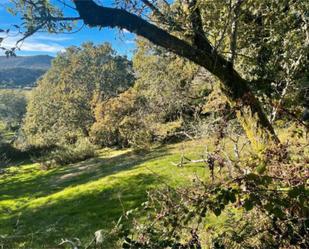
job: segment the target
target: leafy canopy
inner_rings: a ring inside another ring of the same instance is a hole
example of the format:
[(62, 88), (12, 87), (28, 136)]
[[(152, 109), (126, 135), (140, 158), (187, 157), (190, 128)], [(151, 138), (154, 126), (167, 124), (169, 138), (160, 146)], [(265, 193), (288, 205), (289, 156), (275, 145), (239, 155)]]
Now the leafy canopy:
[(64, 142), (74, 142), (78, 136), (87, 136), (89, 129), (94, 121), (92, 110), (98, 101), (114, 96), (128, 88), (132, 84), (133, 78), (131, 64), (125, 57), (118, 56), (109, 44), (105, 44), (96, 46), (91, 43), (84, 43), (81, 48), (73, 47), (68, 48), (65, 52), (59, 54), (53, 62), (51, 68), (38, 83), (38, 87), (33, 90), (29, 103), (23, 129), (30, 143), (40, 145), (49, 145)]

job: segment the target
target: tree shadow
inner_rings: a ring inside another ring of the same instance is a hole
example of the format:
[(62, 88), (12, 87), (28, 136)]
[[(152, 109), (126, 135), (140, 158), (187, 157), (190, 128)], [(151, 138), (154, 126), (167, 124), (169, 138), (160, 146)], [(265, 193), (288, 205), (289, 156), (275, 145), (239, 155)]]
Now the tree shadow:
[[(107, 232), (111, 230), (124, 211), (138, 207), (146, 198), (146, 190), (153, 186), (157, 187), (164, 178), (151, 174), (140, 173), (136, 175), (119, 179), (116, 183), (109, 186), (105, 186), (103, 190), (95, 191), (89, 193), (77, 195), (72, 198), (57, 200), (50, 204), (44, 205), (38, 208), (25, 207), (19, 214), (1, 221), (7, 229), (4, 233), (10, 234), (6, 239), (0, 236), (0, 245), (3, 243), (5, 248), (17, 248), (21, 245), (25, 248), (56, 248), (62, 238), (72, 238), (76, 237), (85, 243), (90, 241), (95, 231), (102, 229)], [(110, 240), (104, 248), (113, 248)], [(137, 216), (142, 214), (137, 213)]]
[[(106, 156), (89, 159), (79, 163), (57, 168), (47, 171), (42, 170), (42, 174), (34, 174), (38, 169), (33, 168), (24, 170), (29, 175), (25, 179), (21, 179), (17, 171), (15, 176), (9, 175), (8, 176), (9, 181), (5, 181), (0, 188), (0, 200), (6, 200), (22, 198), (24, 197), (29, 198), (38, 198), (58, 192), (68, 187), (74, 187), (97, 179), (116, 174), (133, 169), (150, 160), (160, 158), (158, 157), (169, 155), (167, 151), (161, 147), (151, 152), (145, 153), (139, 153), (132, 151), (128, 151), (124, 153), (111, 157)], [(4, 174), (2, 177), (6, 177)]]

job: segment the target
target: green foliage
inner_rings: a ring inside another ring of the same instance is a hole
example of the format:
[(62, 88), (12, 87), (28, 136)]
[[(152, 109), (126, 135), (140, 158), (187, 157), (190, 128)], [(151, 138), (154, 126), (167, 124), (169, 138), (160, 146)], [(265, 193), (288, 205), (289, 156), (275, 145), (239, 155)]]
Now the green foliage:
[(295, 110), (300, 105), (304, 104), (304, 96), (306, 95), (308, 78), (308, 57), (304, 55), (308, 53), (309, 46), (307, 11), (309, 7), (308, 1), (271, 1), (267, 0), (261, 1), (253, 1), (245, 1), (240, 11), (238, 24), (239, 28), (237, 44), (240, 55), (238, 57), (237, 66), (240, 70), (248, 79), (252, 80), (252, 86), (260, 97), (268, 104), (263, 107), (270, 113), (271, 119), (277, 118), (276, 114), (285, 119), (286, 112), (277, 113), (276, 108), (284, 110), (285, 108)]
[(22, 121), (26, 111), (27, 99), (26, 92), (18, 90), (0, 90), (0, 166), (4, 166), (8, 165), (12, 161), (23, 160), (27, 158), (27, 154), (21, 151), (14, 146)]
[[(57, 167), (46, 170), (42, 170), (37, 163), (25, 163), (7, 168), (4, 174), (0, 174), (0, 245), (7, 249), (16, 249), (31, 248), (35, 249), (50, 248), (57, 248), (62, 239), (72, 239), (77, 236), (86, 247), (93, 239), (93, 235), (95, 231), (102, 229), (104, 238), (108, 238), (101, 247), (107, 249), (118, 249), (122, 246), (114, 242), (119, 239), (109, 234), (124, 210), (133, 209), (139, 206), (146, 198), (146, 190), (162, 186), (165, 180), (174, 186), (178, 186), (188, 182), (194, 172), (202, 176), (203, 171), (199, 168), (192, 167), (180, 168), (171, 167), (171, 162), (178, 161), (180, 156), (179, 149), (185, 145), (185, 151), (193, 158), (197, 158), (203, 149), (203, 145), (198, 142), (188, 142), (184, 144), (176, 144), (155, 149), (148, 153), (135, 153), (131, 150), (118, 150), (106, 149), (98, 151), (99, 155), (95, 158), (63, 167)], [(90, 248), (96, 246), (92, 244)]]
[(112, 146), (116, 145), (125, 146), (142, 147), (147, 148), (152, 140), (152, 133), (151, 128), (152, 124), (149, 119), (149, 115), (146, 111), (147, 107), (144, 98), (136, 93), (133, 89), (129, 89), (129, 90), (119, 95), (119, 96), (98, 104), (95, 110), (96, 121), (92, 127), (90, 134), (95, 143), (105, 146)]
[(33, 158), (33, 162), (34, 161), (38, 162), (43, 169), (48, 169), (57, 166), (62, 166), (82, 161), (95, 156), (96, 154), (95, 150), (96, 150), (95, 146), (90, 143), (87, 138), (80, 138), (73, 144), (65, 144), (56, 148), (48, 150), (48, 152), (37, 158)]
[(271, 119), (284, 118), (288, 115), (283, 110), (297, 111), (297, 107), (305, 102), (304, 98), (308, 92), (308, 57), (309, 42), (308, 29), (308, 13), (309, 5), (307, 0), (295, 1), (281, 1), (261, 0), (239, 1), (235, 0), (229, 1), (222, 0), (214, 1), (204, 1), (196, 0), (191, 5), (182, 1), (174, 1), (171, 6), (167, 7), (163, 4), (158, 6), (166, 17), (185, 28), (183, 32), (175, 32), (172, 28), (178, 29), (170, 22), (170, 32), (192, 43), (194, 23), (190, 24), (192, 20), (191, 15), (197, 8), (200, 13), (204, 30), (214, 49), (218, 51), (229, 60), (233, 59), (234, 66), (241, 75), (250, 82), (251, 86), (264, 105), (264, 108)]
[(140, 39), (138, 41), (138, 48), (133, 59), (133, 64), (137, 77), (135, 88), (143, 95), (147, 98), (151, 111), (156, 113), (160, 118), (167, 120), (172, 120), (177, 118), (194, 108), (190, 106), (191, 102), (191, 98), (199, 97), (207, 86), (205, 86), (205, 82), (197, 84), (194, 87), (192, 83), (198, 72), (199, 68), (192, 63), (155, 46), (144, 40)]
[(139, 148), (149, 148), (152, 142), (162, 142), (166, 141), (179, 131), (183, 129), (187, 122), (194, 120), (196, 115), (202, 110), (201, 106), (205, 103), (205, 98), (211, 90), (210, 84), (213, 80), (199, 68), (191, 63), (154, 46), (140, 38), (138, 41), (138, 48), (133, 59), (133, 66), (137, 78), (135, 84), (131, 89), (115, 98), (97, 104), (95, 111), (95, 117), (96, 121), (91, 129), (91, 134), (92, 140), (96, 143), (107, 146), (115, 145), (122, 146), (131, 146)]
[[(301, 157), (307, 161), (309, 157), (308, 144), (297, 144), (271, 148), (265, 152), (263, 158), (253, 156), (252, 161), (248, 158), (240, 158), (234, 162), (237, 169), (241, 163), (241, 171), (232, 175), (223, 177), (217, 176), (211, 181), (207, 181), (197, 178), (191, 186), (182, 188), (169, 188), (150, 192), (147, 201), (134, 213), (146, 212), (148, 219), (139, 222), (127, 216), (123, 216), (133, 221), (133, 227), (131, 231), (120, 229), (120, 233), (125, 237), (122, 248), (159, 248), (175, 248), (179, 249), (200, 248), (308, 248), (308, 212), (309, 214), (306, 168), (307, 163), (298, 161), (297, 157)], [(217, 228), (216, 224), (210, 225), (208, 220), (213, 216), (227, 216), (223, 228)], [(214, 167), (209, 158), (215, 155), (209, 155), (207, 161), (209, 169)], [(263, 172), (258, 169), (260, 164), (267, 165)], [(219, 150), (215, 150), (216, 158), (220, 158)], [(250, 169), (251, 173), (245, 170)]]
[(90, 128), (94, 121), (92, 110), (97, 101), (105, 99), (127, 89), (132, 83), (133, 77), (131, 71), (130, 62), (124, 57), (116, 55), (112, 48), (107, 44), (96, 46), (90, 43), (86, 43), (81, 48), (73, 47), (67, 49), (66, 52), (60, 54), (54, 60), (51, 68), (38, 83), (38, 87), (33, 90), (29, 103), (23, 129), (25, 135), (29, 144), (39, 146), (46, 146), (58, 144), (74, 144), (79, 136), (87, 136)]

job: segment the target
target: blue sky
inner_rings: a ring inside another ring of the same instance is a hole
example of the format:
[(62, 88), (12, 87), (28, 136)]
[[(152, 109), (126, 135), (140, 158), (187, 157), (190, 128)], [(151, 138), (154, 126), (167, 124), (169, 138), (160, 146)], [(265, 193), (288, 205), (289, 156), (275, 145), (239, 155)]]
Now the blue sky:
[[(87, 27), (83, 27), (82, 30), (74, 34), (50, 34), (46, 32), (40, 32), (31, 37), (26, 40), (21, 47), (21, 51), (17, 51), (17, 55), (29, 55), (46, 54), (54, 56), (59, 52), (72, 45), (78, 46), (85, 42), (90, 41), (96, 44), (107, 42), (111, 43), (113, 48), (120, 54), (126, 55), (130, 58), (131, 57), (135, 47), (135, 41), (134, 43), (135, 36), (125, 30), (120, 32), (119, 30), (106, 28), (101, 30)], [(8, 4), (8, 0), (0, 0), (0, 29), (8, 29), (12, 25), (21, 23), (21, 20), (17, 17), (15, 17), (8, 13), (5, 8)], [(2, 46), (9, 47), (13, 47), (18, 37), (12, 35), (2, 42)], [(4, 37), (4, 33), (0, 33), (0, 37)], [(72, 17), (72, 13), (67, 12)], [(4, 54), (1, 50), (0, 55)]]

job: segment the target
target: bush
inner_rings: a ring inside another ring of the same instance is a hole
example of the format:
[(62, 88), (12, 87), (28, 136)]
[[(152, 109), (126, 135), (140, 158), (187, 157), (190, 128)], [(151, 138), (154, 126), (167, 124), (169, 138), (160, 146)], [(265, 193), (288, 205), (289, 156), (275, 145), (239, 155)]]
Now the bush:
[[(210, 171), (211, 179), (203, 180), (197, 177), (192, 185), (176, 189), (171, 187), (162, 190), (158, 189), (149, 193), (148, 201), (143, 204), (141, 208), (129, 211), (122, 217), (132, 221), (132, 227), (129, 231), (127, 226), (117, 225), (119, 234), (125, 237), (122, 248), (141, 249), (155, 248), (160, 249), (173, 248), (177, 249), (204, 248), (220, 249), (229, 248), (269, 248), (292, 249), (309, 248), (308, 219), (309, 208), (308, 204), (307, 167), (309, 160), (309, 144), (294, 143), (296, 144), (284, 144), (265, 150), (263, 155), (242, 156), (232, 161), (225, 153), (221, 154), (219, 147), (205, 156), (205, 165)], [(147, 212), (147, 219), (139, 221), (131, 213), (138, 215)], [(217, 221), (211, 222), (215, 216), (224, 221), (224, 226)], [(222, 170), (225, 176), (222, 178)]]
[(9, 164), (9, 162), (13, 162), (25, 160), (29, 159), (29, 155), (28, 151), (24, 151), (17, 148), (13, 145), (9, 143), (0, 143), (0, 166), (5, 166)]
[(34, 161), (39, 162), (42, 168), (47, 169), (57, 166), (61, 166), (82, 161), (95, 156), (96, 154), (95, 150), (95, 146), (89, 142), (88, 138), (79, 138), (75, 144), (67, 144), (60, 146), (54, 149), (42, 156), (34, 159)]
[(137, 94), (134, 90), (130, 89), (116, 97), (97, 105), (95, 112), (96, 121), (92, 127), (90, 133), (90, 135), (95, 143), (104, 146), (115, 146), (125, 147), (129, 146), (136, 147), (145, 147), (152, 139), (152, 135), (150, 122), (148, 122), (149, 115), (142, 110), (145, 104), (142, 97)]
[(163, 142), (172, 137), (174, 132), (181, 128), (183, 123), (182, 118), (174, 121), (165, 121), (160, 115), (149, 110), (148, 102), (144, 96), (138, 94), (135, 89), (130, 89), (116, 97), (101, 103), (96, 106), (95, 113), (96, 121), (92, 127), (90, 133), (93, 142), (102, 146), (112, 146), (127, 147), (129, 146), (138, 149), (148, 149), (155, 142)]
[(17, 90), (0, 90), (0, 120), (7, 130), (14, 131), (18, 130), (22, 121), (23, 118), (26, 111), (27, 100), (25, 92)]

